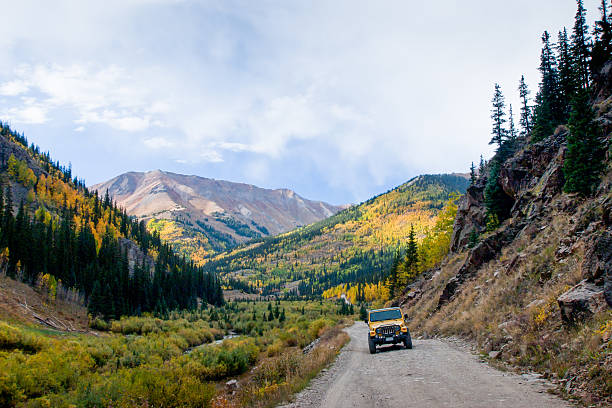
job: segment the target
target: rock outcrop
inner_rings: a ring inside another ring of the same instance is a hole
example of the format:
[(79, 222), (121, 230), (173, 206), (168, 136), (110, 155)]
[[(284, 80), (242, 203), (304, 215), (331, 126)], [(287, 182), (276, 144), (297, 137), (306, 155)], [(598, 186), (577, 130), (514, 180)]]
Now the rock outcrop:
[(603, 288), (604, 297), (608, 305), (612, 306), (612, 231), (607, 230), (595, 234), (587, 251), (584, 259), (581, 265), (582, 274), (586, 281)]
[(557, 301), (561, 311), (561, 315), (564, 323), (571, 324), (578, 322), (591, 315), (606, 308), (606, 302), (604, 298), (604, 290), (602, 286), (596, 285), (585, 280), (558, 297)]
[(486, 209), (484, 205), (484, 190), (486, 182), (486, 178), (482, 177), (475, 184), (469, 187), (465, 195), (461, 197), (458, 203), (457, 215), (454, 222), (453, 233), (451, 239), (451, 252), (458, 252), (467, 246), (470, 240), (470, 235), (475, 234), (479, 235), (485, 230), (486, 224)]

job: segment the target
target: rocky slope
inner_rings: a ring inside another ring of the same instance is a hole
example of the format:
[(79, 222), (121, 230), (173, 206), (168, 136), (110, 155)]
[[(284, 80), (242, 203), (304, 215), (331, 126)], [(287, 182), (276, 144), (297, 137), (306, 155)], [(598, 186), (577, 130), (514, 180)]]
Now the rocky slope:
[[(149, 226), (162, 232), (162, 237), (174, 242), (182, 243), (183, 249), (187, 248), (187, 253), (194, 253), (200, 246), (210, 252), (226, 249), (246, 240), (263, 236), (274, 235), (324, 219), (335, 214), (343, 208), (322, 202), (304, 199), (294, 192), (286, 189), (269, 190), (246, 184), (211, 179), (195, 176), (189, 176), (156, 170), (144, 173), (132, 172), (123, 174), (103, 183), (91, 187), (103, 196), (107, 191), (113, 199), (131, 215), (147, 220), (165, 220)], [(163, 231), (167, 231), (167, 237), (163, 236)]]
[[(468, 189), (460, 201), (451, 244), (451, 253), (440, 268), (428, 272), (419, 280), (408, 286), (396, 303), (404, 307), (412, 318), (415, 332), (425, 334), (462, 335), (474, 339), (496, 364), (505, 364), (524, 371), (537, 370), (559, 385), (559, 392), (588, 404), (603, 406), (612, 403), (612, 308), (612, 162), (608, 148), (606, 169), (594, 196), (586, 198), (562, 192), (564, 181), (563, 170), (567, 129), (561, 125), (552, 136), (536, 144), (522, 139), (520, 148), (501, 165), (500, 182), (512, 208), (510, 217), (497, 229), (487, 232), (485, 222), (484, 177)], [(607, 85), (598, 87), (594, 104), (608, 147), (612, 136), (612, 62), (604, 71), (602, 83)], [(477, 242), (470, 238), (477, 235)]]

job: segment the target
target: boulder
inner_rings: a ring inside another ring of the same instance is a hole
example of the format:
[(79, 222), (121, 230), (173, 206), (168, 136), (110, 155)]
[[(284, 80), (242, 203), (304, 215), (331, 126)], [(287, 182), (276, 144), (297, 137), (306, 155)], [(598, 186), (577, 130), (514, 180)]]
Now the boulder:
[(608, 305), (612, 307), (612, 231), (603, 231), (595, 234), (594, 238), (590, 241), (583, 261), (581, 265), (581, 269), (584, 279), (599, 286), (603, 286), (605, 299)]
[(230, 391), (235, 391), (239, 388), (239, 384), (237, 380), (235, 379), (234, 379), (227, 381), (225, 384), (227, 390)]
[(602, 286), (599, 286), (584, 280), (563, 294), (557, 299), (561, 312), (561, 317), (565, 323), (572, 324), (582, 320), (599, 311), (604, 310), (607, 306), (604, 297), (604, 290)]

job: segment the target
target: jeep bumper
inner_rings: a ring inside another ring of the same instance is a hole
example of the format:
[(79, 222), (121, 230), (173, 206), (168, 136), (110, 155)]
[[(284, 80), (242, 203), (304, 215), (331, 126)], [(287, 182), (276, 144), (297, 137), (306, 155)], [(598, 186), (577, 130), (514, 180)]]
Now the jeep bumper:
[(380, 335), (372, 336), (370, 337), (376, 345), (387, 344), (395, 344), (402, 343), (406, 340), (408, 340), (408, 332), (404, 333), (403, 331), (400, 335), (394, 335), (390, 336)]

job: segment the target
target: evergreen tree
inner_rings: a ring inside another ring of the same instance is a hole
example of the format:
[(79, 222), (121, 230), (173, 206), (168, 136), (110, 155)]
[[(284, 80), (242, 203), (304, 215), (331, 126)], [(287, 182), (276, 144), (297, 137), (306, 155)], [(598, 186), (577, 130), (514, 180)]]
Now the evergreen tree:
[(472, 162), (470, 168), (470, 185), (475, 185), (476, 181), (476, 174), (475, 169), (474, 162)]
[(578, 6), (575, 18), (575, 22), (572, 35), (572, 53), (574, 57), (579, 86), (584, 89), (590, 88), (590, 75), (589, 71), (590, 59), (590, 38), (588, 28), (586, 21), (586, 10), (583, 5), (583, 0), (577, 0), (577, 6)]
[(527, 85), (525, 81), (524, 75), (522, 75), (519, 85), (519, 95), (521, 99), (520, 119), (521, 131), (521, 135), (526, 136), (531, 132), (532, 125), (531, 120), (531, 109), (529, 105), (529, 96), (530, 92)]
[(572, 105), (572, 111), (568, 125), (570, 132), (567, 138), (567, 151), (564, 164), (564, 175), (566, 180), (564, 188), (565, 192), (576, 192), (588, 196), (598, 184), (604, 166), (605, 152), (601, 130), (595, 121), (596, 114), (590, 105), (588, 91), (580, 90)]
[(492, 138), (488, 144), (497, 144), (499, 150), (507, 136), (507, 132), (504, 125), (506, 121), (505, 116), (505, 103), (503, 95), (501, 91), (501, 87), (496, 82), (494, 94), (492, 101), (491, 119), (493, 120), (492, 134)]
[(599, 8), (601, 12), (601, 19), (595, 23), (594, 34), (595, 40), (591, 54), (591, 71), (593, 75), (597, 75), (605, 63), (611, 58), (612, 52), (612, 9), (608, 15), (609, 10), (607, 4), (607, 0), (601, 0), (601, 5)]
[(509, 107), (509, 119), (508, 138), (510, 141), (514, 141), (517, 137), (517, 134), (514, 122), (512, 104), (510, 104)]
[(398, 250), (393, 261), (389, 275), (387, 283), (390, 298), (392, 299), (395, 297), (399, 282), (398, 281), (398, 270), (400, 263), (400, 254)]
[(404, 275), (402, 280), (402, 284), (405, 285), (409, 283), (418, 273), (418, 264), (419, 260), (418, 251), (418, 245), (414, 229), (414, 225), (411, 225), (411, 229), (410, 229), (404, 265)]
[(483, 157), (481, 154), (480, 159), (478, 173), (479, 177), (481, 177), (484, 175), (485, 171), (485, 162)]
[(561, 121), (566, 122), (569, 117), (571, 100), (572, 101), (579, 87), (579, 82), (576, 69), (576, 62), (573, 57), (570, 47), (566, 29), (565, 28), (559, 32), (558, 52), (559, 91), (559, 103), (562, 114)]
[(534, 119), (534, 125), (532, 137), (533, 142), (539, 141), (552, 134), (558, 124), (562, 123), (563, 114), (563, 110), (560, 106), (559, 99), (559, 82), (557, 65), (557, 61), (553, 51), (553, 46), (550, 41), (550, 35), (546, 30), (542, 37), (543, 46), (541, 54), (541, 60), (539, 69), (541, 74), (541, 78), (540, 87), (536, 97), (536, 103)]
[(368, 317), (367, 314), (367, 310), (365, 306), (365, 305), (362, 304), (360, 307), (359, 319), (363, 321), (366, 321)]

